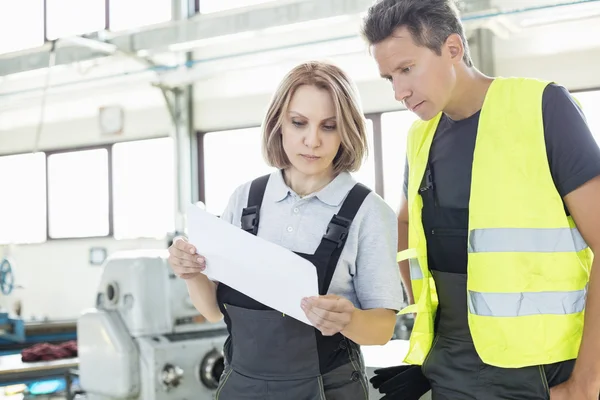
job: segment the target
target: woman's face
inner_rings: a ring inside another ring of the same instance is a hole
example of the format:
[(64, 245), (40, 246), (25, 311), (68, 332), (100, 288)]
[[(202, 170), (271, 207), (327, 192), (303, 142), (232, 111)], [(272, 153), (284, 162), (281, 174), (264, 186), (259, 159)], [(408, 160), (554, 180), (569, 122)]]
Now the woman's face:
[(283, 117), (282, 132), (282, 141), (284, 150), (293, 168), (307, 177), (328, 174), (333, 173), (333, 161), (339, 150), (341, 139), (337, 125), (335, 108), (332, 97), (328, 91), (312, 85), (304, 85), (297, 88), (290, 102), (287, 112)]

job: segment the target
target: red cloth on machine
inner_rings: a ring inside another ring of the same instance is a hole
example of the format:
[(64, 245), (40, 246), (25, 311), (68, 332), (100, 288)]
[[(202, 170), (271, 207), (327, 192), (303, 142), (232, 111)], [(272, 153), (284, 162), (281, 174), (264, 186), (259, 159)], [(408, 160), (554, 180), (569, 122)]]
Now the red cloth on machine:
[(77, 357), (77, 341), (70, 341), (61, 344), (55, 345), (47, 343), (40, 343), (22, 350), (21, 357), (23, 362), (49, 361), (54, 360)]

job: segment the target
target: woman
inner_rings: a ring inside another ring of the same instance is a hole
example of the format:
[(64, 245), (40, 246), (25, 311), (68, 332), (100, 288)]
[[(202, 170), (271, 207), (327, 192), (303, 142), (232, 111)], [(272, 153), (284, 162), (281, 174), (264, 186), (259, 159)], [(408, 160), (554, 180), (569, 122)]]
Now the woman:
[(397, 226), (395, 213), (381, 198), (353, 179), (349, 172), (358, 170), (366, 152), (366, 127), (357, 92), (347, 75), (335, 65), (319, 62), (308, 62), (295, 67), (281, 82), (272, 100), (263, 125), (263, 149), (267, 162), (279, 170), (241, 186), (232, 195), (222, 218), (251, 233), (287, 248), (312, 262), (317, 269), (320, 296), (302, 300), (302, 308), (314, 327), (285, 316), (221, 283), (212, 282), (202, 274), (206, 261), (186, 240), (177, 240), (170, 248), (170, 262), (176, 274), (186, 280), (191, 298), (198, 311), (210, 321), (217, 321), (224, 317), (230, 334), (225, 346), (226, 367), (215, 396), (219, 400), (270, 399), (317, 400), (368, 399), (368, 387), (359, 345), (382, 345), (389, 341), (393, 333), (396, 313), (403, 300), (399, 270), (396, 262)]

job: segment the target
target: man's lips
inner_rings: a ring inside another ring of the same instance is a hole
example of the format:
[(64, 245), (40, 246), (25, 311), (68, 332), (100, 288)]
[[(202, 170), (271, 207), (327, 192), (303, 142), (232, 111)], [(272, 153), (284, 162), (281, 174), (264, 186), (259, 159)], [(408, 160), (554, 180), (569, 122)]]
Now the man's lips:
[(410, 112), (411, 111), (413, 112), (417, 110), (417, 109), (425, 102), (423, 101), (416, 104), (417, 105), (411, 106), (409, 104), (408, 108)]

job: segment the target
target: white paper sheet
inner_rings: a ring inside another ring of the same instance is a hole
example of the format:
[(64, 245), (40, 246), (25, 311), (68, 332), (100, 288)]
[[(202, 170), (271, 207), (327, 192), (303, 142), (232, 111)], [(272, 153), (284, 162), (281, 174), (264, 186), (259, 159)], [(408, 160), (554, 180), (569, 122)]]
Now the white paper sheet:
[(300, 306), (303, 297), (318, 296), (318, 280), (315, 266), (307, 260), (280, 246), (248, 233), (190, 203), (187, 209), (188, 241), (196, 247), (198, 253), (206, 258), (206, 268), (204, 272), (210, 279), (221, 282), (270, 307), (312, 326)]

